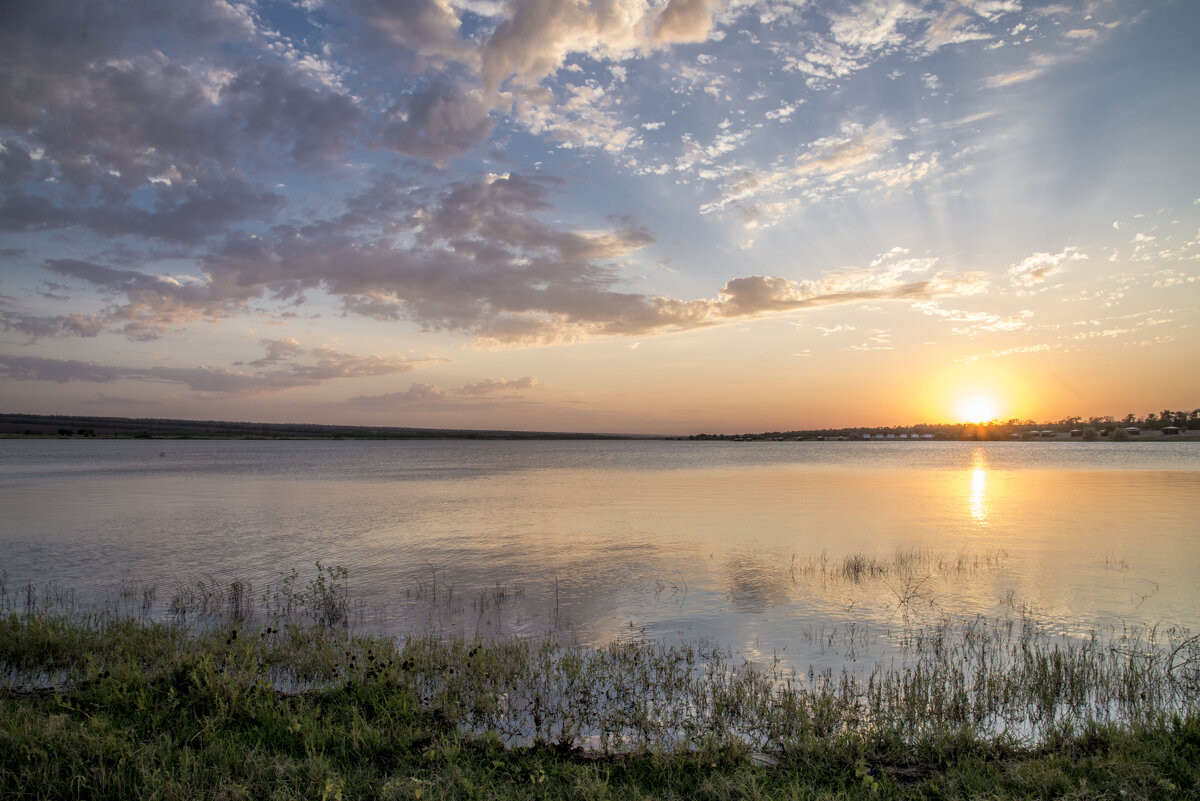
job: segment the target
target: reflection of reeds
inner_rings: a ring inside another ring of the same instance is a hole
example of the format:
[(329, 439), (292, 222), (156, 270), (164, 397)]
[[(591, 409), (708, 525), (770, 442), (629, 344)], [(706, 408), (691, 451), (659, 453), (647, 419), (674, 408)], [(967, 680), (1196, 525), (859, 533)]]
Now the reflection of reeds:
[(907, 576), (919, 573), (934, 574), (945, 577), (960, 577), (1001, 568), (1009, 555), (1004, 549), (994, 549), (979, 553), (960, 552), (951, 556), (928, 549), (908, 549), (898, 548), (890, 556), (880, 557), (863, 553), (852, 553), (839, 558), (831, 558), (826, 550), (817, 555), (801, 558), (793, 552), (790, 569), (792, 580), (816, 578), (826, 582), (841, 581), (857, 583), (897, 576)]

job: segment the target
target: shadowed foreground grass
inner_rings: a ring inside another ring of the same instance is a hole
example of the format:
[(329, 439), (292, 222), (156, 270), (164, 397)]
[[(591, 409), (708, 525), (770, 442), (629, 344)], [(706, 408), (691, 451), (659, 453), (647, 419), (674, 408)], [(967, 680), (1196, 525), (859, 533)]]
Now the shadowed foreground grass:
[[(354, 631), (345, 569), (318, 566), (307, 586), (292, 572), (254, 606), (248, 584), (204, 582), (180, 587), (167, 605), (171, 623), (152, 620), (154, 591), (122, 592), (125, 609), (80, 609), (72, 592), (10, 590), (0, 570), (0, 798), (196, 799), (507, 798), (1060, 798), (1155, 799), (1200, 796), (1200, 638), (1186, 631), (1136, 628), (1071, 640), (1050, 634), (1035, 618), (944, 620), (903, 630), (903, 659), (860, 671), (792, 673), (777, 666), (747, 666), (716, 646), (633, 640), (595, 648), (569, 647), (556, 640), (368, 636)], [(899, 567), (856, 561), (853, 576)]]
[[(34, 610), (4, 614), (0, 633), (0, 798), (54, 798), (343, 798), (1154, 798), (1195, 797), (1200, 787), (1200, 724), (1193, 688), (1171, 694), (1144, 684), (1150, 703), (1113, 715), (1056, 713), (1037, 739), (996, 724), (977, 697), (938, 707), (900, 709), (907, 693), (926, 693), (920, 682), (946, 682), (948, 677), (898, 676), (887, 699), (845, 677), (790, 687), (781, 677), (729, 669), (714, 651), (632, 642), (589, 651), (543, 642), (375, 638), (309, 620), (250, 626), (233, 622), (202, 630), (107, 615), (66, 615)], [(1069, 710), (1071, 670), (1079, 680), (1112, 681), (1098, 657), (1030, 647), (1021, 656), (1036, 662), (1010, 686), (991, 686), (985, 693)], [(1176, 650), (1160, 681), (1195, 666)], [(1134, 664), (1147, 673), (1144, 643)]]

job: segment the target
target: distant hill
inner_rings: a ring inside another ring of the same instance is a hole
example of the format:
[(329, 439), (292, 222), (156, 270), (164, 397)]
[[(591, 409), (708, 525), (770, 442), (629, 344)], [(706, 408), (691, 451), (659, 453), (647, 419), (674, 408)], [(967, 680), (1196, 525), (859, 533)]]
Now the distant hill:
[(0, 414), (0, 436), (156, 438), (257, 439), (510, 439), (629, 439), (633, 436), (568, 432), (538, 432), (490, 430), (429, 429), (424, 428), (240, 422), (56, 415)]

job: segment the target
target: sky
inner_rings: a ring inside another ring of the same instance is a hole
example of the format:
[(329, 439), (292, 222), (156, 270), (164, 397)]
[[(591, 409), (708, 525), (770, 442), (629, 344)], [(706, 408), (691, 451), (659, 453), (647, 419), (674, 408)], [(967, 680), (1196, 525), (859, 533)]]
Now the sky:
[(1200, 407), (1200, 48), (1200, 4), (1184, 0), (1037, 3), (1020, 0), (269, 0), (10, 0), (0, 18), (0, 412), (465, 428), (681, 434), (947, 422), (973, 415), (1041, 420)]

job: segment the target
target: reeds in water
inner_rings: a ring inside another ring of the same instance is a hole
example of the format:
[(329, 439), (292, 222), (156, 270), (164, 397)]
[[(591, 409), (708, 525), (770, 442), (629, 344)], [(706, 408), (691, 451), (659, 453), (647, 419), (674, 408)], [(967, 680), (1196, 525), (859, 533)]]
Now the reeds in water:
[(400, 639), (363, 634), (349, 624), (351, 604), (344, 569), (321, 568), (308, 585), (286, 580), (264, 596), (264, 606), (252, 620), (247, 587), (230, 585), (218, 592), (210, 583), (191, 584), (174, 622), (155, 622), (102, 610), (79, 613), (56, 607), (71, 594), (35, 595), (27, 588), (12, 592), (0, 582), (0, 684), (6, 693), (67, 692), (112, 675), (139, 676), (151, 684), (184, 670), (247, 694), (267, 689), (280, 696), (348, 691), (410, 704), (461, 732), (490, 734), (511, 745), (541, 742), (613, 752), (685, 751), (718, 745), (781, 753), (810, 738), (845, 737), (916, 745), (962, 734), (992, 742), (1031, 745), (1094, 725), (1142, 727), (1195, 718), (1200, 710), (1200, 639), (1185, 630), (1136, 627), (1078, 637), (1059, 635), (1034, 616), (948, 618), (894, 632), (900, 655), (862, 670), (794, 670), (779, 664), (749, 665), (714, 643), (633, 638), (590, 649), (566, 644), (558, 638), (448, 638), (431, 634)]

